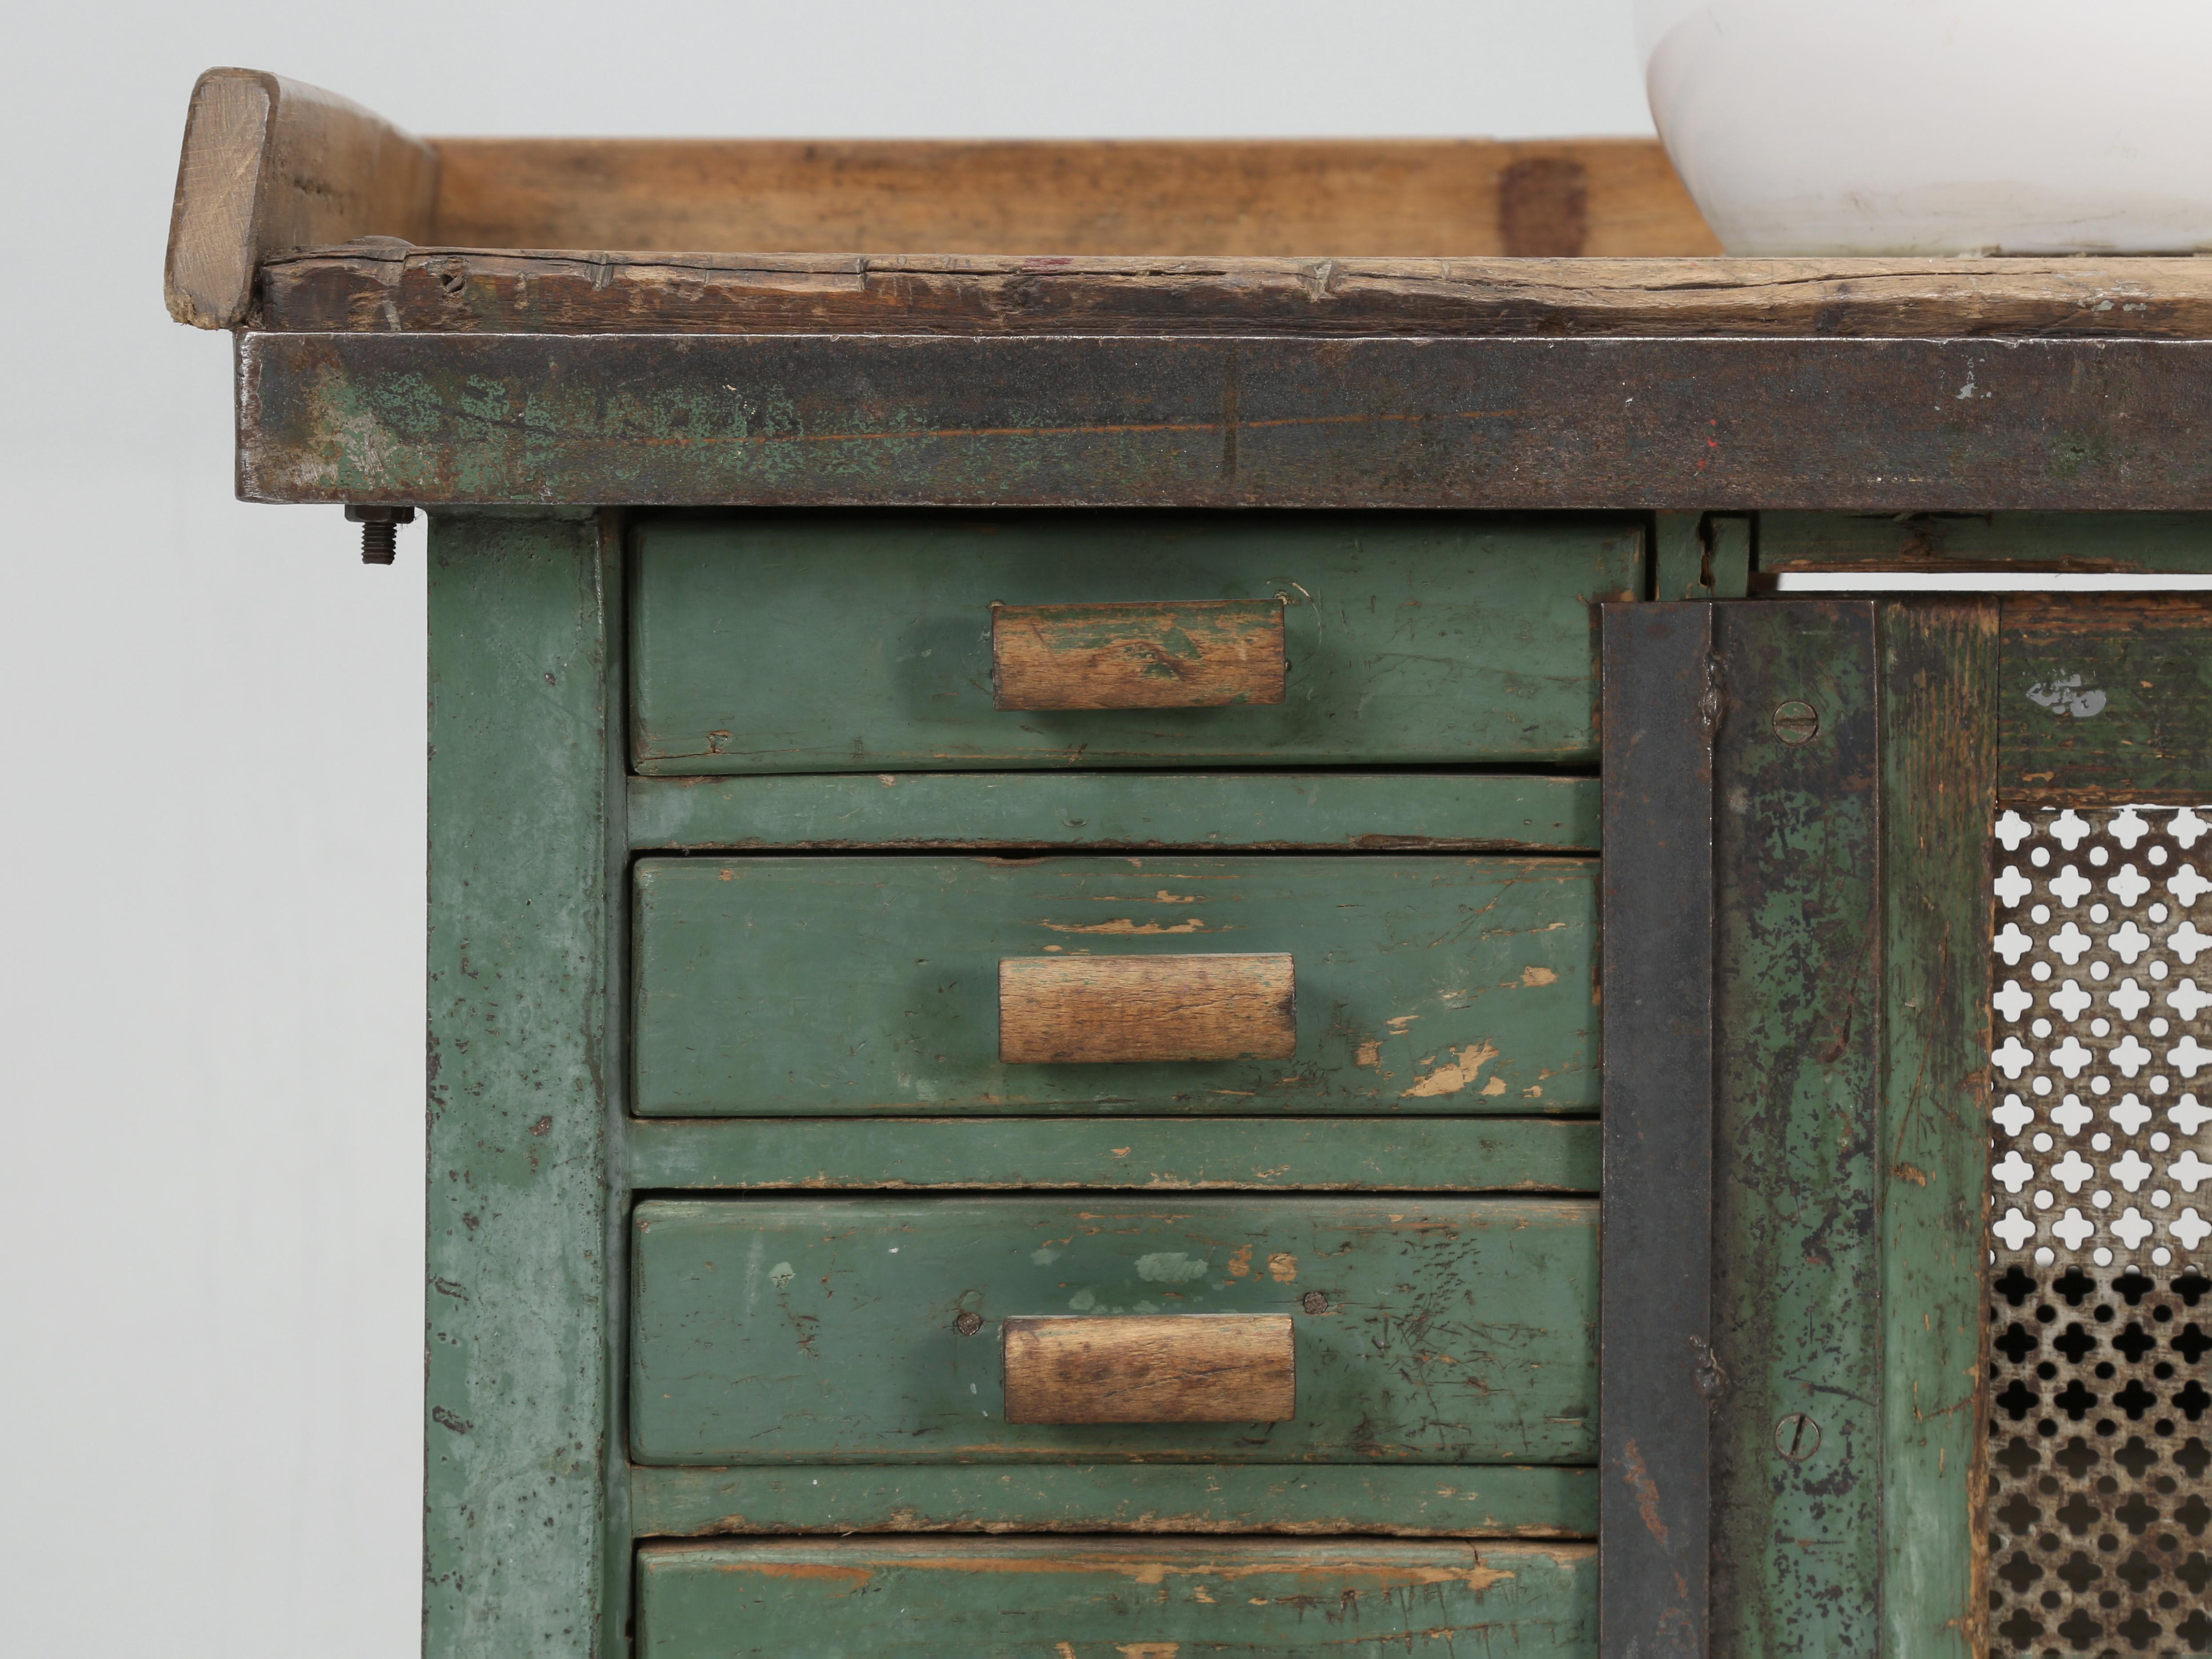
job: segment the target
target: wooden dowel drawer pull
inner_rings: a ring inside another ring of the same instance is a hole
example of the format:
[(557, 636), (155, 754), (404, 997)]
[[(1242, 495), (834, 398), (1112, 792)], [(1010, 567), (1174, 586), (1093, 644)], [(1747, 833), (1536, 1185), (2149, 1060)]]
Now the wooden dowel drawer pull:
[(1282, 605), (1273, 600), (1092, 604), (993, 607), (994, 702), (999, 709), (1041, 711), (1275, 705), (1285, 702), (1286, 661)]
[(1291, 1059), (1297, 1049), (1294, 960), (1288, 954), (1188, 954), (1168, 956), (1016, 957), (1000, 961), (1000, 1059), (1006, 1064), (1032, 1064)]
[(1005, 1420), (1011, 1424), (1100, 1424), (1282, 1421), (1295, 1416), (1296, 1394), (1293, 1322), (1286, 1316), (1181, 1315), (1159, 1316), (1010, 1317), (1002, 1325)]

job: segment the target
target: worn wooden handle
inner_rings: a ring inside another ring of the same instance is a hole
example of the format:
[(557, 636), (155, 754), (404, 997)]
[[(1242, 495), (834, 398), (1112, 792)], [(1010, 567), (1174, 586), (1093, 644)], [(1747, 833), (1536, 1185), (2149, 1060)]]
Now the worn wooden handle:
[(1273, 1422), (1295, 1416), (1296, 1376), (1292, 1320), (1285, 1316), (1183, 1315), (1158, 1316), (1010, 1317), (1001, 1328), (1006, 1421), (1016, 1424), (1113, 1424), (1178, 1422)]
[(1191, 954), (1143, 957), (1004, 958), (1000, 963), (1000, 1058), (1006, 1064), (1030, 1064), (1290, 1059), (1296, 1051), (1294, 959), (1287, 954)]
[(1066, 710), (1273, 705), (1285, 702), (1286, 661), (1282, 605), (1276, 601), (1194, 601), (992, 607), (994, 704), (1003, 710)]

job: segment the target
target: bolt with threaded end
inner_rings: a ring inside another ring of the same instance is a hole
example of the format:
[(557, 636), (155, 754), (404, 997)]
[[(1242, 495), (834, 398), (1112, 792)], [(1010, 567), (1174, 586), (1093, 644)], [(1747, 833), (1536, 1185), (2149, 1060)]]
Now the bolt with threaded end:
[(413, 521), (416, 510), (410, 507), (349, 506), (344, 510), (347, 520), (362, 526), (362, 560), (364, 564), (390, 566), (396, 561), (397, 526)]

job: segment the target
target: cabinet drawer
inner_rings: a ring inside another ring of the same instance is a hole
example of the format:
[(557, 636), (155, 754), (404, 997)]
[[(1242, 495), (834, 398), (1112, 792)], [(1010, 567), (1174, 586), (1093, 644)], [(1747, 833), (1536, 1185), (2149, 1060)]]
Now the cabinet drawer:
[[(635, 1110), (646, 1115), (1039, 1112), (1573, 1112), (1595, 1109), (1595, 860), (1437, 855), (1203, 856), (1138, 858), (761, 857), (642, 860), (635, 867)], [(1295, 1031), (1261, 1052), (1290, 1058), (1006, 1063), (1002, 963), (1194, 956), (1288, 958)]]
[[(1594, 762), (1595, 755), (1595, 604), (1642, 593), (1643, 532), (1623, 520), (1510, 520), (1467, 514), (1063, 514), (985, 517), (931, 515), (773, 515), (648, 520), (636, 533), (633, 600), (633, 757), (638, 771), (665, 775), (1224, 763)], [(1092, 607), (1013, 630), (994, 653), (994, 607)], [(1064, 707), (1086, 688), (1113, 698), (1140, 693), (1152, 707)], [(1185, 680), (1200, 707), (1172, 707)], [(1040, 672), (1060, 689), (1038, 692)]]
[(755, 1540), (647, 1546), (637, 1562), (640, 1659), (1170, 1659), (1178, 1655), (1293, 1656), (1364, 1652), (1512, 1655), (1517, 1659), (1588, 1659), (1597, 1652), (1595, 1554), (1589, 1545), (1473, 1545), (1362, 1539), (1293, 1543), (1168, 1539)]
[[(1583, 1200), (1219, 1197), (1169, 1202), (1085, 1199), (647, 1200), (635, 1212), (631, 1409), (632, 1454), (639, 1463), (912, 1462), (1020, 1460), (1575, 1464), (1595, 1457), (1597, 1204)], [(1059, 1316), (1118, 1339), (1118, 1320), (1224, 1315), (1288, 1322), (1296, 1396), (1274, 1421), (1007, 1421), (1006, 1321)]]

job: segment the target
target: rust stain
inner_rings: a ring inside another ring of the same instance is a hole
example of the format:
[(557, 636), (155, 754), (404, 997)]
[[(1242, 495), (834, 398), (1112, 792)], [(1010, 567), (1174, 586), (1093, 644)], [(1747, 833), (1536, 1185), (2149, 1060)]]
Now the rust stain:
[(1041, 925), (1052, 931), (1071, 933), (1104, 935), (1144, 935), (1187, 934), (1206, 931), (1204, 921), (1195, 918), (1173, 925), (1150, 922), (1141, 923), (1125, 918), (1096, 924), (1072, 924), (1045, 922)]
[[(1428, 1098), (1455, 1094), (1474, 1084), (1480, 1067), (1498, 1055), (1499, 1050), (1487, 1042), (1479, 1042), (1455, 1050), (1446, 1049), (1447, 1060), (1416, 1079), (1401, 1095), (1401, 1098)], [(1419, 1062), (1424, 1066), (1435, 1065), (1436, 1055)]]
[(1655, 1482), (1651, 1479), (1634, 1438), (1626, 1440), (1623, 1453), (1623, 1478), (1636, 1497), (1638, 1512), (1648, 1530), (1663, 1549), (1668, 1544), (1668, 1531), (1659, 1514), (1660, 1494)]
[(872, 1577), (872, 1569), (857, 1566), (836, 1565), (817, 1562), (779, 1562), (747, 1560), (724, 1564), (723, 1571), (747, 1571), (768, 1577), (820, 1580), (863, 1586)]
[(1924, 1188), (1929, 1183), (1929, 1177), (1924, 1171), (1909, 1163), (1899, 1161), (1893, 1165), (1892, 1174), (1898, 1178), (1911, 1182)]

